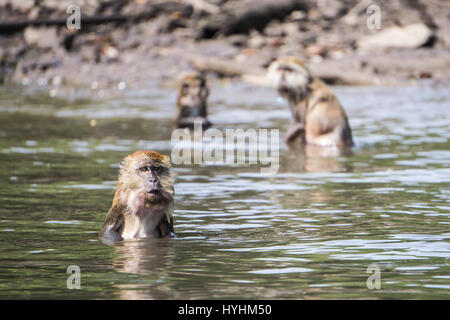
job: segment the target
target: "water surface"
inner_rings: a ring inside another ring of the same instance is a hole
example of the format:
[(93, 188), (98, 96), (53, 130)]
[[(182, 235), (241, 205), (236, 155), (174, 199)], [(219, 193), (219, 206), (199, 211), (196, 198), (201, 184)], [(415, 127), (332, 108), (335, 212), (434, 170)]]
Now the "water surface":
[[(171, 118), (174, 112), (175, 90), (165, 89), (130, 90), (100, 97), (98, 91), (72, 92), (69, 96), (56, 92), (49, 93), (33, 88), (0, 86), (0, 298), (163, 299), (251, 299), (256, 298), (295, 299), (352, 298), (387, 299), (448, 298), (450, 291), (450, 186), (450, 92), (448, 88), (418, 87), (405, 88), (373, 88), (355, 87), (333, 88), (348, 114), (357, 146), (349, 155), (311, 154), (299, 148), (291, 150), (281, 146), (279, 173), (271, 177), (261, 176), (256, 166), (176, 165), (175, 230), (178, 238), (126, 241), (109, 247), (98, 240), (98, 232), (111, 203), (120, 160), (137, 149), (152, 149), (170, 155)], [(289, 125), (290, 114), (284, 101), (280, 101), (272, 90), (245, 85), (218, 84), (211, 91), (210, 117), (216, 128), (280, 128), (281, 137)], [(70, 264), (81, 267), (81, 290), (70, 290), (66, 288), (67, 268)], [(381, 270), (381, 290), (367, 289), (367, 268), (374, 264)]]

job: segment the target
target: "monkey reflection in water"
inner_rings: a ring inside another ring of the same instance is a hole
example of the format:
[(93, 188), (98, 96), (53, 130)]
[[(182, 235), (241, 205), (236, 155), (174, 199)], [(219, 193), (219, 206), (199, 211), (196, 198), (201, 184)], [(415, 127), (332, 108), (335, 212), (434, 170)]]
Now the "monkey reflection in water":
[(344, 172), (351, 171), (352, 169), (351, 165), (345, 162), (340, 162), (339, 158), (344, 152), (336, 148), (330, 148), (309, 144), (300, 143), (298, 144), (292, 144), (286, 151), (280, 162), (280, 168), (279, 170), (281, 173), (286, 172)]
[(173, 216), (174, 176), (172, 172), (169, 157), (154, 151), (138, 151), (126, 157), (120, 165), (120, 173), (112, 205), (107, 215), (100, 233), (101, 239), (108, 242), (126, 239), (174, 237)]
[(287, 144), (291, 143), (299, 137), (307, 144), (325, 147), (336, 147), (341, 150), (348, 149), (353, 146), (352, 132), (345, 112), (338, 100), (331, 90), (321, 81), (316, 77), (314, 77), (301, 60), (295, 57), (285, 57), (274, 61), (269, 67), (268, 74), (268, 78), (275, 86), (281, 96), (287, 100), (292, 113), (294, 123), (289, 130), (284, 139)]
[[(174, 258), (176, 254), (175, 250), (176, 244), (171, 241), (162, 241), (165, 239), (140, 239), (136, 240), (115, 242), (114, 251), (115, 252), (112, 266), (115, 271), (128, 274), (143, 275), (147, 280), (142, 282), (125, 283), (119, 282), (112, 285), (117, 289), (115, 293), (119, 299), (133, 300), (144, 299), (182, 299), (183, 293), (173, 291), (169, 282), (165, 281), (173, 271), (175, 262)], [(156, 281), (148, 281), (149, 277), (153, 279), (159, 279)]]

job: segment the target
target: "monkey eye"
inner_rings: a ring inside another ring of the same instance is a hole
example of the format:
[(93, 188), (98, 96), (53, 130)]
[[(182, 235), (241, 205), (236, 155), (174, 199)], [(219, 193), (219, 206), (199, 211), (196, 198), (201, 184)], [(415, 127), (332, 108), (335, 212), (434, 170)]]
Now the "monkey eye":
[(139, 171), (144, 172), (146, 172), (150, 170), (150, 167), (146, 166), (143, 166), (139, 168)]
[(160, 166), (151, 166), (150, 168), (152, 172), (157, 173), (161, 173), (162, 171), (162, 167)]
[(290, 72), (294, 71), (293, 70), (292, 68), (285, 66), (281, 66), (283, 67), (279, 67), (279, 71)]
[(182, 85), (182, 89), (185, 90), (186, 90), (190, 87), (189, 86), (187, 83), (183, 83)]

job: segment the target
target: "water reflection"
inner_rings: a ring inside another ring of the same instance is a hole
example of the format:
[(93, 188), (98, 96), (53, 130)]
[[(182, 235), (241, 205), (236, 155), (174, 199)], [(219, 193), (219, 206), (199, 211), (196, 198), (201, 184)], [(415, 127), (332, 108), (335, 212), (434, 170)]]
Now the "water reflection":
[(161, 299), (165, 292), (170, 292), (170, 287), (166, 280), (168, 279), (170, 270), (174, 269), (174, 257), (173, 248), (167, 239), (145, 239), (141, 240), (133, 240), (120, 242), (113, 245), (115, 249), (115, 255), (112, 265), (115, 271), (123, 273), (128, 273), (145, 276), (147, 279), (146, 283), (122, 284), (116, 284), (115, 286), (118, 290), (118, 298), (123, 299)]
[(339, 161), (339, 157), (349, 155), (351, 154), (351, 150), (342, 150), (332, 147), (325, 147), (300, 143), (293, 143), (287, 148), (286, 153), (283, 158), (284, 160), (280, 168), (280, 172), (338, 172), (349, 171), (349, 167), (344, 165), (343, 163)]
[(161, 276), (171, 268), (171, 262), (169, 261), (170, 252), (168, 252), (171, 248), (164, 239), (146, 239), (144, 240), (136, 240), (124, 241), (114, 244), (116, 254), (113, 263), (113, 268), (118, 271), (121, 272), (146, 275), (158, 273)]

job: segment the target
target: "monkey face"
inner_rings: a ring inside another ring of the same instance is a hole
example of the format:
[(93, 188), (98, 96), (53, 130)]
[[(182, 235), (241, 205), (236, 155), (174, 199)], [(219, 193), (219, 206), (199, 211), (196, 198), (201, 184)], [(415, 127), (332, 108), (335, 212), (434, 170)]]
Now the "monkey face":
[(173, 236), (173, 213), (174, 177), (171, 171), (169, 158), (154, 151), (145, 151), (141, 150), (125, 158), (120, 165), (120, 173), (112, 205), (105, 219), (105, 223), (100, 233), (102, 239), (107, 242), (150, 237), (168, 237)]
[(300, 95), (304, 95), (307, 89), (307, 86), (312, 79), (310, 73), (299, 59), (292, 57), (286, 57), (274, 61), (269, 67), (268, 74), (268, 78), (277, 89), (280, 95), (286, 97), (293, 94)]
[(173, 179), (170, 168), (170, 163), (168, 157), (153, 151), (139, 151), (134, 154), (127, 157), (121, 165), (121, 173), (120, 180), (126, 181), (126, 185), (135, 193), (138, 193), (148, 201), (152, 202), (156, 202), (164, 200), (170, 200), (174, 193), (173, 190)]
[(205, 108), (206, 104), (206, 100), (209, 94), (209, 90), (206, 84), (205, 78), (201, 75), (189, 75), (184, 77), (180, 85), (178, 103), (178, 105), (181, 109), (181, 115), (183, 118), (194, 117), (205, 117), (207, 114), (201, 114), (201, 110)]
[(147, 193), (149, 198), (153, 198), (159, 196), (160, 192), (161, 192), (162, 188), (160, 181), (160, 175), (164, 169), (161, 165), (150, 162), (146, 162), (141, 164), (137, 170), (136, 174), (141, 177), (142, 185), (142, 189)]

